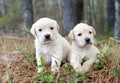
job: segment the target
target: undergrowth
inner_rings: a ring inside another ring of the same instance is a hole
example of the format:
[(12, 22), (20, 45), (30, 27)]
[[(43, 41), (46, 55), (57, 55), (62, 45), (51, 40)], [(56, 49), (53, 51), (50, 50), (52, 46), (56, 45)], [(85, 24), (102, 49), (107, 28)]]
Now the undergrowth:
[[(88, 82), (86, 83), (92, 82), (89, 80), (93, 80), (89, 77), (91, 72), (97, 71), (101, 71), (107, 69), (111, 70), (110, 71), (110, 75), (114, 77), (115, 75), (119, 74), (119, 70), (120, 70), (119, 66), (115, 65), (114, 66), (110, 65), (109, 65), (111, 61), (111, 58), (113, 58), (112, 60), (116, 62), (114, 63), (119, 63), (120, 61), (120, 56), (116, 57), (118, 56), (113, 57), (113, 54), (115, 53), (113, 53), (115, 49), (114, 49), (115, 47), (108, 43), (104, 43), (106, 44), (102, 44), (99, 48), (100, 48), (100, 53), (101, 54), (97, 55), (97, 59), (99, 59), (99, 62), (94, 64), (91, 68), (87, 73), (77, 72), (76, 73), (72, 67), (71, 67), (69, 63), (65, 63), (61, 68), (61, 71), (59, 72), (55, 75), (52, 74), (50, 70), (50, 69), (46, 71), (46, 70), (43, 72), (38, 74), (37, 79), (39, 81), (42, 83), (66, 83), (64, 82), (71, 83), (84, 83)], [(42, 61), (44, 61), (43, 59)], [(41, 67), (40, 65), (39, 67)]]
[[(97, 55), (97, 59), (99, 59), (99, 62), (94, 64), (93, 65), (89, 70), (89, 71), (85, 73), (79, 72), (75, 72), (74, 70), (69, 63), (65, 62), (65, 63), (61, 65), (60, 70), (60, 71), (55, 74), (52, 73), (50, 69), (50, 65), (46, 65), (43, 58), (41, 60), (43, 64), (38, 66), (38, 67), (42, 67), (46, 66), (46, 69), (41, 73), (37, 73), (36, 67), (37, 68), (36, 62), (34, 49), (32, 48), (33, 49), (32, 51), (29, 43), (31, 42), (26, 42), (25, 45), (22, 45), (14, 44), (15, 46), (15, 51), (16, 51), (20, 54), (18, 56), (21, 54), (24, 55), (24, 59), (23, 62), (18, 62), (24, 64), (24, 70), (20, 70), (18, 65), (19, 72), (20, 71), (22, 71), (30, 73), (30, 71), (34, 72), (35, 74), (30, 77), (32, 79), (28, 80), (25, 79), (26, 75), (23, 78), (20, 82), (29, 83), (48, 83), (119, 83), (120, 71), (120, 53), (119, 48), (120, 50), (119, 44), (114, 43), (109, 41), (105, 41), (96, 46), (99, 48), (101, 54)], [(19, 79), (16, 79), (16, 77), (13, 78), (8, 80), (8, 83), (14, 83), (18, 82)], [(20, 76), (16, 73), (13, 74), (16, 74), (14, 75), (19, 77)], [(1, 40), (0, 44), (2, 45), (6, 43), (2, 43), (2, 41)], [(1, 46), (4, 47), (6, 48), (6, 46)], [(20, 68), (22, 67), (21, 65)], [(23, 80), (24, 78), (24, 82)]]

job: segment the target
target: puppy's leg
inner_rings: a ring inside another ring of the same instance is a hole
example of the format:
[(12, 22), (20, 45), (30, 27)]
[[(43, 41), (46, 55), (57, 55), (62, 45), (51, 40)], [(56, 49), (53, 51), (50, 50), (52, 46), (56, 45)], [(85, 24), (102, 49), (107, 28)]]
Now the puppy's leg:
[(81, 61), (80, 57), (73, 54), (72, 54), (70, 59), (70, 63), (75, 70), (76, 72), (80, 72), (82, 69), (81, 65)]
[(51, 71), (54, 73), (58, 71), (59, 71), (59, 70), (61, 63), (61, 59), (58, 58), (53, 56), (52, 58)]
[(82, 70), (83, 72), (87, 72), (89, 70), (91, 66), (95, 61), (95, 59), (91, 58), (89, 59), (85, 62), (84, 62), (82, 66)]
[[(37, 47), (36, 50), (36, 56), (37, 66), (42, 65), (41, 62), (41, 57), (42, 57), (39, 49)], [(44, 69), (44, 67), (38, 67), (38, 73), (42, 72)]]

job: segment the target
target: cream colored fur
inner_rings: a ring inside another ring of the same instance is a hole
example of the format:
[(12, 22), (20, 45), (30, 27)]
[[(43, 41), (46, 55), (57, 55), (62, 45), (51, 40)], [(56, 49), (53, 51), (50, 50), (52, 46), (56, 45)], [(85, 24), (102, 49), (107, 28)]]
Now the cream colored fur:
[[(59, 71), (60, 66), (62, 61), (65, 59), (66, 59), (66, 57), (68, 54), (70, 47), (70, 45), (67, 40), (60, 35), (58, 31), (59, 30), (59, 26), (55, 20), (48, 18), (43, 18), (39, 19), (37, 22), (36, 21), (33, 25), (30, 31), (35, 37), (35, 41), (36, 55), (37, 64), (38, 66), (41, 65), (41, 61), (40, 59), (42, 56), (47, 64), (51, 64), (51, 70), (52, 72), (56, 72)], [(47, 35), (48, 33), (50, 36), (50, 40), (46, 40), (45, 36)], [(38, 68), (38, 72), (42, 72), (44, 68)]]
[[(70, 55), (69, 55), (68, 59), (70, 63), (77, 72), (84, 71), (82, 72), (87, 72), (92, 64), (96, 62), (98, 62), (96, 55), (100, 52), (99, 51), (94, 45), (94, 36), (96, 33), (93, 27), (88, 25), (84, 23), (80, 23), (76, 25), (70, 33), (69, 36), (71, 38), (72, 42)], [(88, 59), (82, 64), (84, 65), (81, 65), (82, 61), (85, 57), (86, 58)]]

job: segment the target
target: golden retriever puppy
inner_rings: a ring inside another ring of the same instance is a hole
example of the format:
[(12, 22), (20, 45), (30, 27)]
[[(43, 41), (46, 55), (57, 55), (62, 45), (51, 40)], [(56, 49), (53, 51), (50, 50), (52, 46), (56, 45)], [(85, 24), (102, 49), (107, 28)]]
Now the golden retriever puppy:
[[(58, 71), (60, 67), (62, 60), (66, 59), (66, 57), (68, 54), (70, 47), (70, 45), (67, 40), (60, 35), (58, 31), (59, 30), (59, 26), (55, 20), (48, 18), (42, 18), (40, 19), (32, 25), (32, 27), (30, 31), (32, 34), (33, 35), (35, 36), (35, 41), (36, 55), (37, 65), (39, 65), (37, 66), (42, 65), (41, 58), (42, 57), (45, 61), (47, 64), (51, 64), (51, 70), (53, 73)], [(38, 67), (38, 71), (38, 72), (42, 72), (43, 71), (45, 67), (43, 68)]]
[[(99, 52), (99, 51), (94, 45), (94, 36), (96, 33), (93, 27), (88, 25), (84, 23), (80, 23), (76, 25), (73, 30), (72, 29), (70, 33), (69, 34), (70, 39), (71, 37), (72, 43), (71, 47), (70, 56), (68, 58), (70, 62), (70, 63), (77, 72), (81, 71), (83, 72), (87, 72), (92, 64), (96, 62), (97, 61), (97, 57), (96, 56)], [(84, 63), (81, 61), (85, 58), (87, 59)], [(83, 63), (82, 66), (81, 63)]]

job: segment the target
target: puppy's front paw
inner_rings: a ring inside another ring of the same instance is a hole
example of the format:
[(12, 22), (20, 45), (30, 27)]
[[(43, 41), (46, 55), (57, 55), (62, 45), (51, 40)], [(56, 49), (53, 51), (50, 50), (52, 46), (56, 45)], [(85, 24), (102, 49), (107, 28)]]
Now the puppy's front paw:
[(78, 67), (76, 68), (75, 69), (76, 72), (81, 72), (82, 70), (82, 68), (80, 67)]
[(43, 72), (44, 68), (38, 68), (38, 71), (36, 72), (40, 73)]
[(59, 72), (59, 67), (52, 67), (51, 70), (53, 73)]
[(84, 73), (88, 71), (89, 69), (89, 67), (84, 66), (83, 65), (82, 70)]

